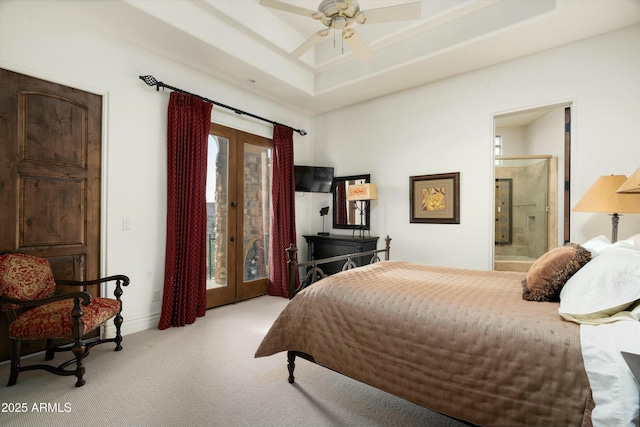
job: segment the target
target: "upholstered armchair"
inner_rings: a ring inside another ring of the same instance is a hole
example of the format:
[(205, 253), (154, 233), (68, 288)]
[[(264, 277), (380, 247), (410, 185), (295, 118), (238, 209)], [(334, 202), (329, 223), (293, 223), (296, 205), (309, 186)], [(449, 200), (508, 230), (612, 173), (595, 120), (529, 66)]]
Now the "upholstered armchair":
[[(109, 342), (115, 343), (115, 352), (122, 349), (121, 327), (123, 320), (121, 315), (122, 305), (121, 296), (123, 292), (122, 287), (129, 285), (129, 277), (122, 275), (117, 275), (89, 281), (55, 281), (49, 262), (45, 259), (26, 254), (11, 253), (0, 256), (0, 309), (7, 315), (9, 322), (9, 337), (11, 341), (11, 368), (8, 386), (15, 385), (19, 372), (40, 369), (59, 375), (78, 377), (75, 386), (79, 387), (85, 384), (83, 360), (89, 353), (90, 348), (98, 344)], [(22, 367), (20, 362), (21, 344), (25, 340), (46, 340), (45, 361), (53, 359), (56, 352), (72, 351), (74, 357), (58, 366), (44, 364), (36, 364)], [(113, 318), (116, 331), (115, 338), (83, 340), (83, 336)], [(115, 281), (114, 298), (92, 297), (82, 289), (86, 286), (106, 283)], [(77, 287), (78, 291), (61, 294), (55, 294), (57, 284), (66, 286)], [(74, 340), (71, 344), (55, 346), (54, 339)]]

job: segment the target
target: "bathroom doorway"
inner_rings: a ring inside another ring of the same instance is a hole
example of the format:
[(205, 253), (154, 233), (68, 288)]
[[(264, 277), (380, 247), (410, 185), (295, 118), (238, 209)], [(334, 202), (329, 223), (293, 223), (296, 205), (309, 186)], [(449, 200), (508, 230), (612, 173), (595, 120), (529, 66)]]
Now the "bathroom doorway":
[(570, 158), (570, 104), (562, 104), (494, 116), (494, 164), (495, 194), (494, 219), (494, 270), (526, 272), (537, 258), (549, 250), (563, 244), (568, 237), (568, 222)]

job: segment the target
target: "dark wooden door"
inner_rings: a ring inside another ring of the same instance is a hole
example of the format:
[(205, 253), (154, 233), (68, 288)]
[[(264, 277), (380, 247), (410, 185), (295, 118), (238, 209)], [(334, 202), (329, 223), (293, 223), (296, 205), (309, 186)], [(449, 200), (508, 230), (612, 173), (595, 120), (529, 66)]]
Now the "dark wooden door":
[[(27, 76), (0, 68), (0, 251), (16, 251), (46, 258), (50, 261), (56, 279), (86, 280), (98, 278), (100, 270), (101, 126), (102, 102), (101, 96)], [(0, 319), (0, 360), (9, 359), (9, 343), (6, 318)], [(30, 353), (41, 349), (41, 343), (24, 344), (23, 353)], [(95, 286), (87, 291), (97, 296), (98, 290)]]

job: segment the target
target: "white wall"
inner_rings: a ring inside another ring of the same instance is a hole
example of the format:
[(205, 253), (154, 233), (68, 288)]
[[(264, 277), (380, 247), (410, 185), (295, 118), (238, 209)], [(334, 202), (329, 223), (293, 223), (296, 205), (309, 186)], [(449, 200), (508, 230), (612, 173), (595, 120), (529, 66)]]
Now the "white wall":
[(495, 134), (501, 136), (502, 150), (502, 157), (510, 157), (524, 155), (529, 151), (527, 147), (526, 126), (509, 126), (507, 127), (496, 127)]
[(530, 143), (525, 154), (532, 155), (536, 155), (541, 154), (554, 156), (559, 158), (562, 163), (564, 159), (564, 135), (565, 137), (564, 127), (565, 107), (560, 107), (546, 114), (533, 122), (526, 127), (526, 138)]
[[(153, 292), (163, 288), (166, 226), (166, 134), (169, 91), (159, 93), (144, 84), (137, 76), (150, 74), (167, 83), (249, 112), (300, 128), (310, 129), (310, 118), (194, 71), (180, 64), (87, 26), (78, 11), (79, 2), (37, 2), (1, 1), (0, 6), (0, 66), (10, 70), (104, 95), (103, 182), (103, 253), (102, 274), (127, 274), (131, 279), (131, 286), (124, 291), (124, 334), (157, 326), (161, 303), (152, 301)], [(213, 107), (212, 121), (271, 138), (273, 132), (270, 124), (243, 118), (220, 108)], [(310, 138), (294, 135), (297, 153), (302, 159), (310, 153)], [(133, 226), (131, 231), (122, 230), (122, 217), (129, 217)]]
[[(314, 118), (314, 159), (320, 163), (334, 165), (338, 174), (370, 173), (378, 189), (379, 200), (372, 203), (372, 234), (392, 237), (392, 258), (428, 263), (484, 269), (490, 269), (493, 244), (493, 115), (572, 101), (572, 198), (576, 203), (598, 176), (612, 173), (630, 175), (640, 164), (638, 137), (640, 131), (640, 58), (637, 48), (640, 43), (640, 25), (551, 50), (319, 116)], [(409, 224), (409, 176), (460, 171), (461, 177), (461, 224)], [(610, 236), (610, 217), (602, 214), (571, 213), (571, 240), (581, 242), (600, 234)], [(622, 216), (619, 234), (621, 238), (640, 231), (640, 214)], [(316, 222), (312, 229), (319, 229), (320, 223)]]

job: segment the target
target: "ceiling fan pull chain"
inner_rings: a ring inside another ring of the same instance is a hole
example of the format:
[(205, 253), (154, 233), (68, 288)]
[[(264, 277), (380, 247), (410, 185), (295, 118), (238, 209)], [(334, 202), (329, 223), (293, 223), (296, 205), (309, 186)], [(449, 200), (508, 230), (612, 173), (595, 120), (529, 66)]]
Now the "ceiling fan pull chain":
[(336, 45), (336, 29), (337, 28), (333, 27), (333, 46), (335, 49)]

